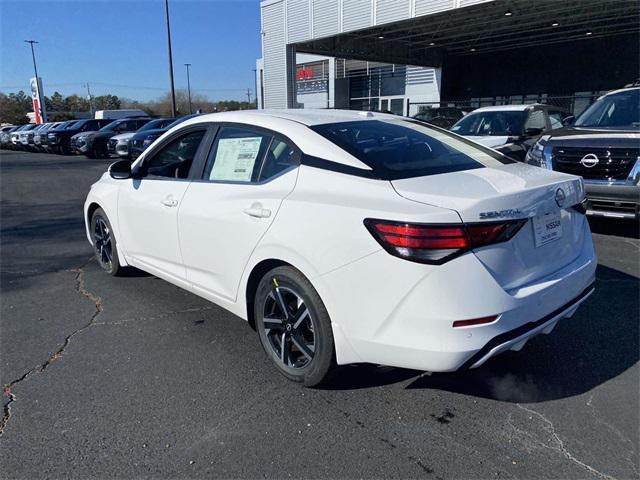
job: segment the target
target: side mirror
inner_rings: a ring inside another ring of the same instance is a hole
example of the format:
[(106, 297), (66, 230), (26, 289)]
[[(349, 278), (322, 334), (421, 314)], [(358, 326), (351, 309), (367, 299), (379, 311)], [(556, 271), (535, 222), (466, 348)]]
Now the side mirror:
[(530, 128), (526, 128), (524, 131), (524, 136), (529, 137), (537, 136), (543, 133), (543, 128), (532, 127)]
[(126, 179), (132, 176), (131, 166), (131, 162), (128, 160), (119, 160), (110, 165), (108, 170), (111, 177), (115, 179)]
[(575, 116), (573, 115), (572, 115), (565, 117), (562, 121), (562, 122), (564, 126), (568, 126), (572, 124), (575, 120)]

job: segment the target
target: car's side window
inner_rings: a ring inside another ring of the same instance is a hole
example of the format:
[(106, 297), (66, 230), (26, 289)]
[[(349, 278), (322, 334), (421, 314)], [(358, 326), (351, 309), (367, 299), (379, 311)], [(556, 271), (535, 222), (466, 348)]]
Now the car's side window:
[(546, 126), (545, 117), (544, 111), (540, 109), (532, 110), (525, 124), (525, 130), (529, 128), (538, 128), (546, 130)]
[(563, 127), (563, 117), (564, 119), (562, 112), (556, 111), (550, 111), (549, 114), (549, 118), (551, 129), (555, 129)]
[(196, 130), (176, 138), (163, 147), (148, 160), (143, 163), (142, 168), (143, 172), (147, 175), (160, 177), (181, 178), (187, 178), (190, 168), (206, 130)]
[(122, 132), (126, 131), (126, 128), (129, 122), (128, 122), (124, 121), (126, 122), (121, 122), (116, 125), (115, 124), (114, 131), (118, 132)]
[(258, 181), (260, 182), (265, 181), (298, 164), (298, 159), (294, 148), (284, 141), (277, 138), (274, 138), (271, 143), (259, 174)]
[(258, 177), (263, 157), (271, 141), (271, 135), (258, 132), (248, 129), (233, 127), (222, 127), (219, 133), (214, 146), (210, 154), (205, 171), (205, 178), (211, 181), (218, 181), (248, 183), (255, 182)]

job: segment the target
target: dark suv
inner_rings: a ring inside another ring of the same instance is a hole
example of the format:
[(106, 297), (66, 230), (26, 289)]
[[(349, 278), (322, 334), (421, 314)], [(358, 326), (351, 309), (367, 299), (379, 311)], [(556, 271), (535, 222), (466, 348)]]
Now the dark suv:
[(70, 140), (72, 136), (82, 132), (94, 131), (98, 130), (112, 122), (112, 119), (82, 119), (84, 120), (79, 120), (69, 125), (64, 129), (51, 131), (47, 136), (47, 145), (51, 151), (66, 155), (72, 152), (71, 151)]
[(528, 154), (526, 158), (527, 163), (562, 172), (578, 175), (584, 178), (587, 199), (586, 206), (588, 214), (609, 217), (635, 219), (640, 219), (640, 87), (632, 87), (611, 92), (601, 97), (589, 107), (570, 126), (552, 131), (541, 137)]
[(108, 146), (108, 140), (112, 137), (119, 134), (136, 131), (151, 120), (149, 117), (137, 117), (133, 118), (127, 118), (116, 120), (97, 131), (89, 131), (76, 134), (71, 139), (71, 146), (72, 150), (83, 154), (89, 158), (94, 158), (109, 157)]

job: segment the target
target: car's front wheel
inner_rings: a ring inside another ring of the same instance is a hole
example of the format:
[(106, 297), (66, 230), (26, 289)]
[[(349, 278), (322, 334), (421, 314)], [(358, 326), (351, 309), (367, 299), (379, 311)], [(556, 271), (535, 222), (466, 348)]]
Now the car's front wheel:
[(273, 269), (264, 276), (259, 283), (254, 301), (255, 324), (263, 348), (280, 372), (289, 379), (310, 386), (316, 386), (326, 380), (336, 365), (333, 335), (329, 316), (323, 303), (315, 289), (302, 273), (292, 267), (284, 266)]
[(91, 232), (95, 256), (101, 268), (111, 275), (115, 276), (123, 272), (118, 260), (117, 245), (115, 237), (108, 218), (105, 213), (101, 208), (97, 208), (92, 216), (91, 223)]

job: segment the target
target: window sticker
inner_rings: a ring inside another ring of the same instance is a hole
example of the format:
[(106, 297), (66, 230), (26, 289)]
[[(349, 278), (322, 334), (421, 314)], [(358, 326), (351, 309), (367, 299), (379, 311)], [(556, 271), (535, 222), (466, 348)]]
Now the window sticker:
[(218, 143), (215, 160), (209, 178), (211, 180), (235, 181), (250, 182), (263, 137), (245, 137), (241, 138), (230, 138), (220, 139)]

